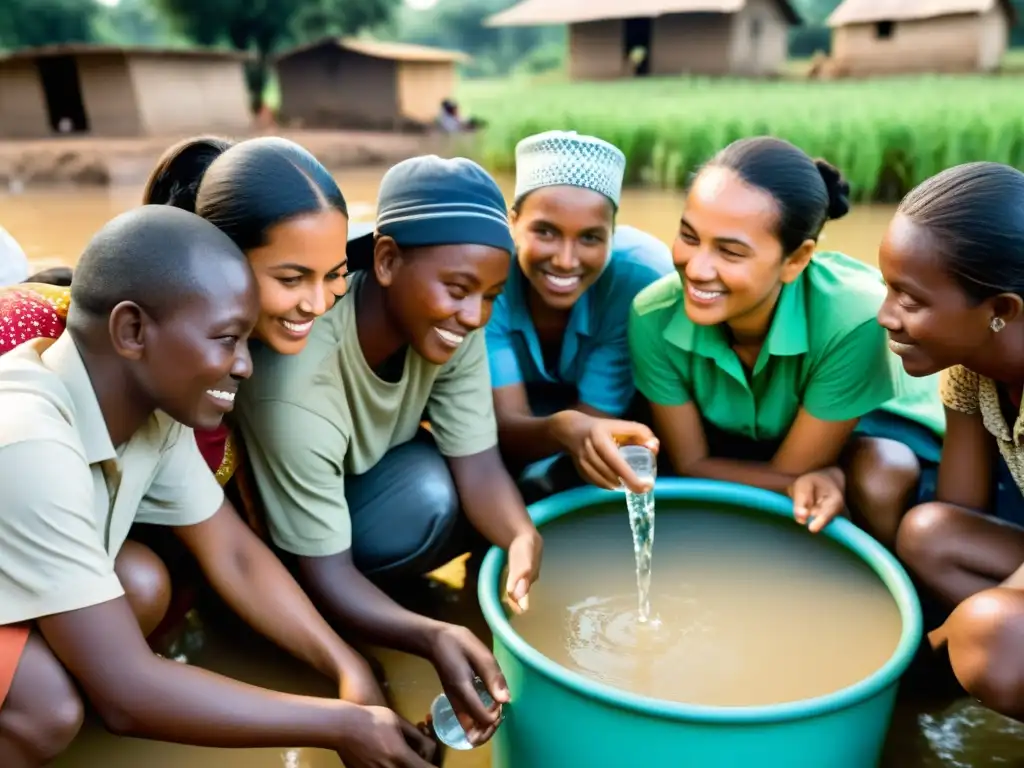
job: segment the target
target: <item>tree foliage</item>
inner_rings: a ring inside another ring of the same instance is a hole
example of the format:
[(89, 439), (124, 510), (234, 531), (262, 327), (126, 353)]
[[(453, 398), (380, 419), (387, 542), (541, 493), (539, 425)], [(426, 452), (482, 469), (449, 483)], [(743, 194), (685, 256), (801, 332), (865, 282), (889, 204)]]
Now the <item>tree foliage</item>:
[(181, 46), (188, 45), (190, 41), (182, 35), (175, 35), (167, 18), (153, 4), (150, 0), (120, 0), (116, 5), (103, 7), (94, 25), (97, 39), (103, 42), (120, 45), (171, 46)]
[(421, 11), (406, 9), (399, 15), (396, 32), (402, 40), (464, 51), (474, 57), (474, 63), (467, 68), (467, 74), (492, 75), (505, 74), (524, 62), (564, 58), (566, 34), (565, 27), (519, 27), (497, 28), (484, 26), (484, 21), (490, 16), (515, 4), (519, 0), (439, 0), (432, 9)]
[(181, 32), (202, 45), (229, 45), (237, 50), (253, 52), (255, 59), (247, 71), (254, 109), (260, 109), (268, 74), (270, 56), (284, 46), (328, 35), (347, 35), (387, 21), (399, 0), (155, 0), (156, 5), (169, 17)]
[(827, 18), (835, 9), (840, 4), (841, 0), (792, 0), (793, 7), (800, 16), (804, 24), (810, 26), (823, 26)]
[(92, 42), (95, 38), (94, 22), (101, 10), (96, 0), (0, 0), (0, 47), (11, 48), (67, 43), (79, 43)]

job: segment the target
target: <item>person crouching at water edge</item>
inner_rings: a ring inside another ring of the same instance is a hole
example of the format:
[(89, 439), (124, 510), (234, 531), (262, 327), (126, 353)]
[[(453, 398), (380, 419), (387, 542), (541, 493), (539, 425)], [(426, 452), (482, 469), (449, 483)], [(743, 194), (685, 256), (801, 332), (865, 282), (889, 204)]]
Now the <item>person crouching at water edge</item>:
[(877, 319), (889, 332), (890, 344), (911, 376), (927, 376), (942, 370), (941, 392), (947, 425), (935, 498), (907, 512), (897, 536), (897, 553), (925, 589), (925, 596), (937, 597), (951, 614), (929, 637), (936, 649), (946, 648), (955, 675), (970, 695), (1003, 714), (1024, 721), (1024, 411), (1021, 406), (1024, 383), (1024, 173), (996, 163), (974, 163), (951, 168), (922, 183), (903, 199), (880, 247), (879, 262), (889, 290)]
[[(195, 213), (214, 224), (245, 252), (258, 286), (260, 313), (251, 338), (285, 355), (300, 351), (313, 322), (346, 291), (348, 215), (346, 200), (332, 176), (308, 151), (291, 141), (275, 137), (256, 138), (235, 144), (213, 137), (194, 137), (171, 146), (156, 164), (143, 193), (143, 203), (167, 205)], [(116, 572), (130, 601), (140, 610), (148, 603), (151, 618), (141, 623), (155, 648), (179, 625), (203, 580), (186, 551), (164, 526), (134, 525), (116, 558)], [(35, 284), (0, 290), (0, 355), (33, 337), (61, 335), (71, 292)], [(210, 469), (251, 524), (258, 521), (241, 444), (225, 419), (209, 429), (195, 428), (195, 438)], [(385, 700), (366, 663), (331, 672), (345, 688), (345, 697), (360, 703), (380, 703)]]
[(233, 390), (252, 370), (246, 342), (260, 312), (255, 282), (242, 251), (217, 228), (193, 214), (164, 206), (145, 206), (115, 218), (93, 238), (77, 265), (66, 332), (58, 339), (34, 339), (0, 358), (0, 474), (4, 511), (0, 518), (0, 766), (18, 768), (48, 764), (71, 743), (84, 718), (79, 688), (114, 733), (210, 747), (318, 747), (335, 750), (347, 766), (424, 766), (435, 745), (389, 709), (267, 691), (154, 655), (114, 571), (114, 561), (133, 522), (170, 526), (193, 555), (225, 602), (272, 641), (325, 671), (343, 667), (354, 654), (332, 631), (276, 557), (235, 514), (198, 450), (191, 427), (213, 428), (231, 407), (218, 393)]
[(581, 477), (603, 488), (619, 488), (620, 477), (633, 487), (638, 482), (628, 464), (618, 455), (617, 442), (644, 444), (657, 451), (658, 442), (646, 424), (620, 420), (635, 415), (633, 382), (626, 331), (630, 305), (637, 292), (673, 270), (670, 249), (655, 238), (634, 228), (615, 224), (626, 160), (621, 150), (600, 139), (556, 130), (524, 139), (516, 146), (516, 190), (511, 216), (517, 252), (505, 291), (495, 302), (494, 314), (486, 330), (492, 384), (503, 456), (520, 476), (520, 487), (529, 502), (579, 484)]
[(638, 390), (652, 403), (655, 429), (673, 470), (678, 474), (737, 482), (793, 495), (796, 518), (816, 533), (844, 509), (844, 493), (857, 521), (880, 541), (892, 544), (901, 515), (915, 502), (922, 462), (938, 460), (943, 423), (936, 381), (907, 377), (889, 352), (886, 335), (874, 318), (886, 292), (878, 270), (840, 253), (814, 251), (824, 223), (848, 212), (848, 187), (836, 169), (782, 140), (760, 137), (735, 142), (716, 155), (697, 175), (687, 194), (673, 253), (678, 273), (661, 279), (637, 295), (630, 319), (629, 336)]
[(239, 394), (239, 419), (272, 539), (287, 560), (294, 561), (303, 582), (327, 616), (378, 644), (410, 652), (431, 660), (457, 712), (473, 721), (469, 737), (479, 744), (493, 733), (499, 708), (485, 709), (473, 688), (474, 674), (484, 679), (496, 702), (508, 702), (508, 690), (493, 655), (468, 629), (432, 620), (401, 608), (387, 594), (482, 543), (473, 530), (509, 552), (508, 591), (512, 607), (521, 611), (540, 568), (542, 543), (498, 451), (483, 328), (507, 279), (513, 245), (500, 188), (480, 166), (468, 160), (421, 156), (393, 166), (381, 180), (371, 268), (353, 274), (349, 293), (314, 325), (306, 349), (290, 358), (262, 349), (253, 354), (259, 373)]

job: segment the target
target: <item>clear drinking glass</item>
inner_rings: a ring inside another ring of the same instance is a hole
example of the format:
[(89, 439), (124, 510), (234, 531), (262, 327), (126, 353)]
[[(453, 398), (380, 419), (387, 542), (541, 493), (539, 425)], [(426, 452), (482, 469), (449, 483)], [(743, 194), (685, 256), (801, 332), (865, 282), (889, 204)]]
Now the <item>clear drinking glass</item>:
[[(446, 694), (442, 693), (435, 698), (430, 707), (433, 728), (439, 740), (450, 748), (463, 751), (474, 749), (477, 745), (472, 744), (458, 719)], [(477, 677), (474, 681), (474, 686), (483, 704), (488, 709), (493, 706), (494, 701), (481, 678)], [(499, 724), (502, 717), (499, 704)]]
[[(627, 462), (640, 481), (649, 481), (653, 484), (657, 475), (657, 464), (655, 454), (649, 449), (643, 446), (633, 445), (628, 445), (619, 447), (619, 452), (623, 459)], [(626, 490), (625, 484), (621, 484), (619, 489)]]

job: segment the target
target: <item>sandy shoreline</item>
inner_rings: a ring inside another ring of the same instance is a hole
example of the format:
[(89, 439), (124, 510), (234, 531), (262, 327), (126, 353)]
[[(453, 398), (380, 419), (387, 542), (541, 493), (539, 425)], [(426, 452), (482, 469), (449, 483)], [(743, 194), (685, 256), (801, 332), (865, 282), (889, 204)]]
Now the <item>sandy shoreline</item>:
[[(185, 136), (171, 135), (156, 137), (132, 138), (61, 137), (45, 139), (0, 142), (0, 187), (16, 192), (28, 186), (63, 184), (94, 186), (142, 183), (164, 150)], [(275, 133), (301, 143), (331, 169), (373, 166), (387, 166), (412, 156), (429, 152), (445, 154), (448, 146), (443, 136), (344, 131), (282, 130)]]

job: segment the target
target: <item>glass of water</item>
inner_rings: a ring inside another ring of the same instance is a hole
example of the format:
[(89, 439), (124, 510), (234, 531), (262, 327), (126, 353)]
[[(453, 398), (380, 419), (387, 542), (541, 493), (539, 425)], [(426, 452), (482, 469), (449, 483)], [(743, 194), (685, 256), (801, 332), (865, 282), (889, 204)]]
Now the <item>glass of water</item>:
[[(619, 448), (619, 452), (622, 457), (629, 465), (640, 481), (647, 481), (653, 484), (657, 474), (657, 464), (655, 454), (649, 449), (643, 446), (633, 445), (626, 445)], [(621, 484), (621, 489), (626, 490), (625, 484)]]
[[(477, 746), (470, 742), (447, 696), (443, 693), (434, 698), (430, 709), (434, 731), (440, 741), (444, 744), (453, 749), (466, 751), (473, 749)], [(475, 689), (485, 707), (489, 709), (494, 705), (494, 701), (481, 678), (477, 677), (473, 680)], [(499, 706), (499, 724), (503, 717)]]

